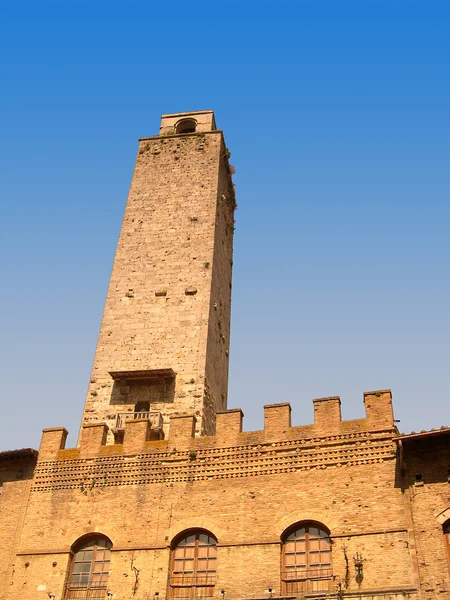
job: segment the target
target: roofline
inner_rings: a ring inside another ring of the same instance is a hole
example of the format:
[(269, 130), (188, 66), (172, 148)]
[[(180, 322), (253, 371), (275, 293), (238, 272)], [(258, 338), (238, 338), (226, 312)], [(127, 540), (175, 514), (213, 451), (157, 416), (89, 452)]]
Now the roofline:
[(167, 118), (180, 117), (193, 115), (208, 114), (213, 113), (214, 115), (214, 111), (206, 109), (204, 110), (185, 112), (175, 113), (165, 114), (161, 115), (161, 118)]
[(450, 434), (450, 428), (445, 427), (438, 430), (425, 431), (418, 433), (413, 433), (405, 435), (400, 435), (392, 439), (395, 441), (404, 441), (409, 440), (420, 439), (428, 437), (434, 437), (436, 436)]
[(0, 460), (17, 459), (26, 457), (37, 458), (38, 454), (37, 450), (30, 448), (22, 448), (24, 449), (10, 450), (0, 451)]

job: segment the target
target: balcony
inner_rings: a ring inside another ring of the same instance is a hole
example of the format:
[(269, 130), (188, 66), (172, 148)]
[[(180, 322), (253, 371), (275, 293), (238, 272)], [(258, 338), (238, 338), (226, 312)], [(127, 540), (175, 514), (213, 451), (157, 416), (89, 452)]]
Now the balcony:
[(169, 579), (169, 598), (175, 600), (190, 600), (202, 598), (212, 598), (214, 595), (216, 580), (216, 576), (215, 572), (207, 572), (201, 576), (196, 576), (184, 574), (180, 574), (172, 575)]
[(117, 414), (116, 425), (116, 430), (123, 430), (127, 421), (142, 419), (146, 419), (150, 421), (151, 426), (152, 430), (158, 431), (162, 430), (163, 425), (163, 421), (161, 413), (157, 411), (146, 411), (142, 412), (123, 412)]
[(319, 568), (315, 569), (294, 569), (282, 573), (282, 577), (284, 593), (288, 595), (301, 595), (328, 592), (334, 591), (333, 584), (333, 575), (332, 568)]

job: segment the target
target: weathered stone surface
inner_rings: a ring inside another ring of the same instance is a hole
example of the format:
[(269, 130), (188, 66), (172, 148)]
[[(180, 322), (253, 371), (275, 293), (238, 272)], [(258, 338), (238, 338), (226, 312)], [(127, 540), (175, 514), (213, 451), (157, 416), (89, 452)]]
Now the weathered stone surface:
[[(227, 396), (233, 224), (231, 202), (222, 197), (234, 198), (222, 132), (214, 129), (214, 118), (211, 110), (192, 115), (199, 120), (201, 133), (159, 136), (140, 140), (136, 163), (115, 258), (96, 351), (83, 419), (83, 423), (106, 421), (111, 442), (117, 413), (125, 412), (139, 401), (148, 401), (152, 410), (162, 412), (164, 420), (164, 431), (167, 436), (169, 415), (181, 412), (197, 415), (197, 433), (214, 433), (215, 411), (226, 408)], [(172, 369), (175, 374), (174, 387), (165, 399), (153, 383), (142, 383), (138, 394), (130, 393), (111, 379), (110, 371)], [(180, 116), (163, 116), (160, 131), (167, 133), (180, 120)]]

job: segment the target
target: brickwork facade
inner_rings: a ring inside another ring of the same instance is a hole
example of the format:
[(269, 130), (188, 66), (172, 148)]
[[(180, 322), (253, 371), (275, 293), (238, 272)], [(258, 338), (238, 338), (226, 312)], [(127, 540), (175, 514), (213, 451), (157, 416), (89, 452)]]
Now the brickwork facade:
[(7, 587), (14, 573), (16, 555), (19, 545), (32, 482), (33, 474), (38, 452), (28, 449), (23, 451), (11, 451), (0, 453), (0, 507), (2, 538), (2, 543), (0, 547), (0, 589), (4, 598), (8, 598)]
[[(283, 535), (294, 523), (310, 521), (324, 525), (332, 535), (333, 578), (331, 593), (339, 581), (347, 593), (402, 593), (415, 597), (413, 573), (408, 545), (408, 531), (401, 490), (395, 486), (396, 451), (389, 391), (371, 395), (388, 409), (377, 428), (369, 408), (366, 419), (336, 422), (335, 399), (322, 399), (316, 424), (297, 427), (290, 426), (290, 405), (266, 405), (264, 431), (242, 432), (242, 412), (234, 410), (218, 413), (216, 435), (195, 437), (195, 416), (173, 417), (167, 440), (148, 440), (148, 420), (127, 422), (123, 444), (106, 445), (106, 425), (89, 423), (83, 429), (79, 448), (62, 448), (67, 433), (63, 428), (44, 431), (22, 536), (13, 587), (23, 600), (34, 597), (36, 586), (25, 596), (25, 581), (29, 581), (31, 565), (36, 564), (36, 573), (49, 573), (38, 582), (58, 598), (62, 597), (72, 543), (88, 532), (101, 532), (113, 542), (109, 588), (116, 598), (131, 598), (135, 582), (130, 563), (139, 569), (139, 588), (135, 598), (170, 597), (170, 559), (172, 543), (180, 533), (200, 527), (218, 538), (216, 590), (231, 598), (264, 598), (269, 587), (277, 597), (283, 595), (281, 558)], [(332, 436), (321, 433), (327, 406), (335, 426)], [(362, 555), (363, 582), (354, 581), (354, 556)], [(57, 562), (54, 572), (47, 568)]]
[(450, 595), (450, 576), (449, 565), (450, 557), (449, 546), (450, 536), (444, 536), (444, 529), (450, 525), (450, 428), (439, 431), (407, 436), (400, 440), (401, 446), (401, 481), (406, 503), (406, 508), (414, 534), (414, 548), (416, 577), (420, 584), (423, 598), (428, 599), (439, 597), (446, 597)]
[(289, 403), (265, 405), (263, 431), (244, 432), (242, 410), (226, 410), (230, 321), (231, 277), (235, 200), (227, 149), (211, 111), (162, 116), (160, 135), (141, 140), (110, 283), (77, 448), (65, 448), (67, 431), (63, 426), (44, 430), (38, 455), (31, 450), (0, 453), (0, 502), (4, 543), (0, 551), (0, 600), (192, 600), (197, 597), (218, 600), (294, 600), (304, 598), (411, 600), (450, 599), (449, 559), (450, 487), (449, 429), (416, 436), (399, 436), (394, 423), (390, 390), (364, 393), (366, 418), (342, 421), (339, 397), (314, 399), (314, 424), (292, 427)]

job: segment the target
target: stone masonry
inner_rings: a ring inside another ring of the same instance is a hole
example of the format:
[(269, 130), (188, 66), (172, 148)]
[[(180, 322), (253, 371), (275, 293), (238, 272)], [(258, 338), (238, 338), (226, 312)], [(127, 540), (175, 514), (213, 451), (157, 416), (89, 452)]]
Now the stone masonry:
[[(196, 433), (214, 433), (215, 410), (226, 409), (230, 328), (232, 249), (235, 202), (227, 151), (221, 131), (216, 130), (212, 111), (194, 113), (162, 116), (160, 136), (140, 139), (135, 167), (110, 281), (83, 417), (83, 423), (107, 422), (110, 441), (120, 413), (134, 412), (137, 403), (149, 403), (149, 410), (162, 414), (163, 429), (167, 433), (169, 415), (176, 413), (196, 414)], [(196, 132), (178, 135), (175, 125), (188, 116), (197, 120)]]

